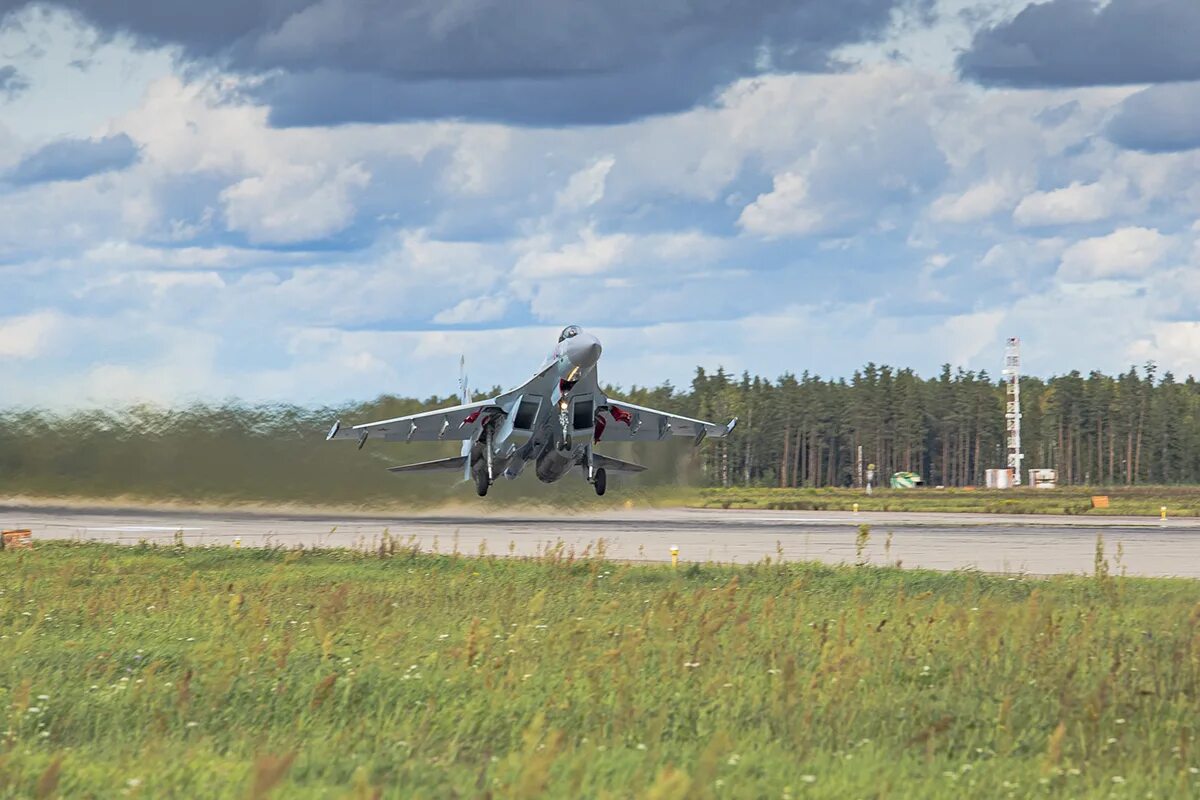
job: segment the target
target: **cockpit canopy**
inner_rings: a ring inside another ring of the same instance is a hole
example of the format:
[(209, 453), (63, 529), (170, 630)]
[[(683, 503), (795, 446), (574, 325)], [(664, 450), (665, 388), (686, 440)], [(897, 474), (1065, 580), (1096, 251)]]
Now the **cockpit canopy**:
[(581, 328), (575, 325), (571, 325), (563, 329), (558, 340), (560, 342), (576, 336), (581, 332)]

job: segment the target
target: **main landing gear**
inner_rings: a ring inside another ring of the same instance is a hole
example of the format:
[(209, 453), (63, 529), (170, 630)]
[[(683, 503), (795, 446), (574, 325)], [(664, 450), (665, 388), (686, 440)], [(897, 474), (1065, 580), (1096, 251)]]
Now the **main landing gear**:
[(606, 489), (606, 472), (604, 468), (600, 468), (595, 471), (593, 482), (593, 486), (597, 495), (602, 497), (605, 493)]
[(475, 485), (478, 496), (483, 497), (487, 495), (492, 479), (494, 471), (493, 448), (493, 437), (494, 433), (492, 424), (486, 424), (479, 443), (482, 447), (483, 453), (483, 463), (475, 465), (474, 474)]

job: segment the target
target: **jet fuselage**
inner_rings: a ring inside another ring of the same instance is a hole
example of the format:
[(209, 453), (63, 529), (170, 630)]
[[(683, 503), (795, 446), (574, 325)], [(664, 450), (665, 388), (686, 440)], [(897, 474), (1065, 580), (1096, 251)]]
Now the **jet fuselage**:
[[(528, 431), (529, 439), (513, 451), (502, 472), (506, 477), (515, 478), (529, 461), (536, 462), (535, 473), (540, 482), (551, 483), (563, 478), (574, 466), (587, 461), (595, 430), (598, 392), (596, 370), (603, 348), (595, 336), (571, 326), (566, 329), (540, 369), (540, 379), (532, 392), (522, 395), (513, 418), (513, 434)], [(472, 465), (485, 470), (486, 452), (481, 438), (472, 452)], [(531, 419), (521, 417), (523, 411), (527, 416), (537, 403)]]

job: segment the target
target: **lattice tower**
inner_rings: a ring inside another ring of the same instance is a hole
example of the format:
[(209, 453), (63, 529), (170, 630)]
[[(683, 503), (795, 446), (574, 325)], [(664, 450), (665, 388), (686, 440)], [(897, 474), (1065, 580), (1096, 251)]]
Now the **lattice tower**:
[(1021, 466), (1024, 456), (1021, 450), (1021, 419), (1019, 378), (1020, 374), (1020, 342), (1018, 337), (1012, 337), (1007, 340), (1005, 359), (1005, 366), (1002, 372), (1006, 387), (1006, 403), (1005, 412), (1007, 451), (1007, 465), (1013, 472), (1013, 485), (1020, 486), (1022, 481), (1022, 470)]

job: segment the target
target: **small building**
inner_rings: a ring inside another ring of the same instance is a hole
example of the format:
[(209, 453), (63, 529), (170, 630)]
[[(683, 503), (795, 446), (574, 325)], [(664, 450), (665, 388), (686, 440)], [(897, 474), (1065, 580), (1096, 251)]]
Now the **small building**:
[(1029, 487), (1039, 489), (1053, 489), (1057, 487), (1057, 470), (1053, 469), (1029, 469)]

